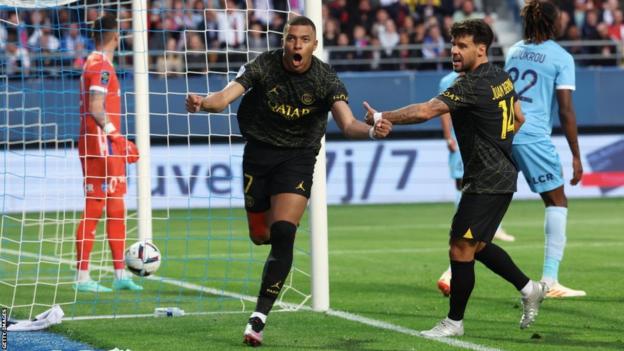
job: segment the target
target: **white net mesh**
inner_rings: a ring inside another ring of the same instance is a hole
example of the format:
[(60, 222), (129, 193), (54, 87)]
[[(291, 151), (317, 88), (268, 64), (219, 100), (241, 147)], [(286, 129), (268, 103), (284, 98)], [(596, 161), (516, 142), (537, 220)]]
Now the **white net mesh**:
[[(133, 34), (131, 1), (40, 1), (20, 2), (19, 7), (0, 10), (0, 33), (6, 33), (5, 54), (1, 54), (0, 90), (2, 94), (0, 109), (0, 204), (2, 215), (0, 228), (0, 305), (8, 307), (13, 318), (30, 318), (52, 304), (65, 304), (66, 316), (87, 319), (94, 316), (151, 315), (156, 307), (177, 306), (188, 312), (207, 313), (252, 309), (268, 247), (257, 247), (249, 242), (241, 186), (242, 141), (235, 117), (237, 103), (219, 114), (189, 114), (184, 111), (184, 99), (188, 92), (204, 95), (219, 90), (232, 78), (241, 65), (265, 50), (279, 46), (283, 25), (292, 9), (278, 1), (249, 1), (253, 7), (238, 6), (236, 1), (224, 1), (225, 7), (215, 6), (213, 1), (156, 1), (148, 2), (148, 47), (149, 80), (153, 241), (160, 249), (164, 261), (154, 277), (134, 279), (146, 289), (140, 292), (83, 293), (74, 291), (76, 231), (84, 208), (83, 180), (76, 145), (79, 122), (79, 79), (85, 59), (93, 48), (91, 23), (106, 11), (117, 15), (121, 37), (114, 64), (121, 84), (123, 128), (130, 139), (134, 139), (137, 96), (133, 83)], [(309, 279), (308, 231), (304, 225), (299, 229), (294, 268), (281, 296), (285, 309), (305, 303), (310, 296)], [(91, 277), (110, 288), (113, 277), (112, 259), (106, 236), (106, 218), (104, 214), (98, 226), (90, 259)], [(136, 240), (137, 177), (135, 165), (128, 166), (127, 220), (127, 246)]]

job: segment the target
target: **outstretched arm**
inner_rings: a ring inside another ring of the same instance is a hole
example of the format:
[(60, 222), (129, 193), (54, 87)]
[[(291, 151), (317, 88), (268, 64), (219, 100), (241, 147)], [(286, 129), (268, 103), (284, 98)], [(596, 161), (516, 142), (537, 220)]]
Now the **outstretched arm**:
[(239, 83), (232, 80), (227, 86), (220, 91), (205, 97), (198, 96), (200, 95), (189, 94), (186, 99), (186, 108), (188, 112), (195, 113), (200, 111), (211, 112), (221, 112), (233, 101), (239, 97), (245, 92), (245, 88)]
[(380, 121), (373, 127), (370, 126), (356, 119), (347, 103), (344, 101), (336, 101), (332, 106), (332, 114), (338, 126), (346, 137), (353, 139), (362, 139), (370, 137), (374, 139), (379, 138), (385, 138), (390, 132), (392, 128), (392, 124), (388, 121)]
[[(433, 98), (425, 103), (412, 104), (396, 110), (381, 112), (381, 118), (386, 119), (395, 124), (413, 124), (422, 123), (436, 117), (450, 112), (449, 106), (437, 98)], [(367, 111), (366, 120), (368, 124), (372, 125), (374, 119), (374, 110), (369, 106), (367, 102), (363, 102)]]
[(573, 159), (573, 177), (570, 182), (571, 185), (575, 185), (582, 179), (583, 169), (580, 154), (578, 139), (578, 134), (577, 130), (576, 117), (572, 101), (572, 91), (568, 89), (559, 89), (556, 91), (559, 108), (559, 112), (560, 122), (568, 143)]

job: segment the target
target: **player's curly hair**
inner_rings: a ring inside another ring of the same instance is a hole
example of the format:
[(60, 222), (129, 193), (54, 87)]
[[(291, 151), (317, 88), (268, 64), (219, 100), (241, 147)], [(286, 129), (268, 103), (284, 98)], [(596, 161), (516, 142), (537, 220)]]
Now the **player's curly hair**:
[(458, 38), (466, 36), (472, 36), (474, 44), (485, 44), (487, 53), (494, 39), (493, 31), (487, 23), (481, 19), (469, 19), (454, 23), (451, 28), (450, 33), (453, 38)]
[(528, 42), (536, 44), (539, 44), (550, 39), (555, 39), (557, 32), (557, 22), (559, 15), (559, 10), (552, 2), (544, 0), (528, 0), (523, 8), (521, 12), (524, 28), (523, 39)]

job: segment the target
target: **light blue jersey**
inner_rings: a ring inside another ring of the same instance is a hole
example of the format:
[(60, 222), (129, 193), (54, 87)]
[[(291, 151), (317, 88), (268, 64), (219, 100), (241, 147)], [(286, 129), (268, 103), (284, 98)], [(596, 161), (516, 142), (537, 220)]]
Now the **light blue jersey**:
[[(458, 148), (455, 152), (449, 153), (449, 159), (448, 159), (450, 174), (451, 179), (463, 179), (463, 164), (459, 150)], [(446, 75), (440, 80), (439, 87), (439, 92), (441, 93), (445, 91), (452, 85), (459, 74), (453, 71)], [(453, 128), (451, 128), (451, 136), (457, 144), (455, 133)]]
[(445, 91), (452, 85), (455, 80), (459, 75), (456, 71), (452, 71), (446, 75), (440, 80), (439, 87), (439, 93), (441, 93)]
[(513, 142), (515, 144), (525, 144), (549, 140), (552, 130), (553, 118), (558, 115), (558, 107), (555, 90), (562, 89), (575, 90), (575, 65), (572, 56), (554, 41), (549, 40), (539, 44), (532, 44), (520, 41), (512, 46), (507, 53), (505, 68), (514, 83), (526, 121), (515, 136)]

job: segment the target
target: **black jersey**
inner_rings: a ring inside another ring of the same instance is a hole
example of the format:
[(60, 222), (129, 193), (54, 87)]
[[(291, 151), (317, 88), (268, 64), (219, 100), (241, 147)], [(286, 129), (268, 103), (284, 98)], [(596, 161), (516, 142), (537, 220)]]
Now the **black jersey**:
[(241, 133), (247, 140), (258, 141), (275, 146), (289, 148), (307, 148), (320, 149), (320, 141), (326, 130), (328, 112), (336, 101), (348, 101), (348, 94), (344, 85), (330, 66), (313, 56), (311, 67), (303, 74), (292, 73), (285, 70), (282, 63), (283, 48), (263, 53), (242, 67), (235, 80), (248, 90), (239, 107), (237, 115)]
[(514, 133), (514, 104), (518, 98), (508, 74), (500, 68), (489, 63), (481, 65), (475, 70), (457, 78), (453, 85), (436, 97), (447, 104), (450, 110), (453, 124), (464, 166), (463, 191), (468, 193), (499, 194), (516, 192), (517, 168), (512, 158), (512, 144)]

